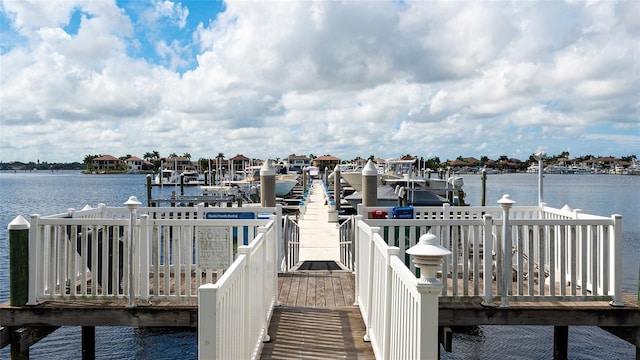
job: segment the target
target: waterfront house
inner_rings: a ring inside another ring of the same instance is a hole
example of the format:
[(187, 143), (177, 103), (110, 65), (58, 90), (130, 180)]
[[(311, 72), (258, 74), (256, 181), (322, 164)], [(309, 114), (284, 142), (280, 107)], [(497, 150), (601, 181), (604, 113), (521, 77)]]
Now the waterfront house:
[(172, 157), (162, 158), (163, 164), (163, 168), (170, 170), (174, 170), (181, 173), (187, 170), (198, 170), (198, 166), (197, 162), (191, 162), (190, 158), (178, 156), (176, 157)]
[(318, 167), (322, 172), (326, 168), (330, 169), (330, 170), (334, 169), (336, 165), (340, 164), (341, 159), (338, 158), (334, 156), (328, 155), (323, 155), (313, 160), (312, 165)]
[(93, 171), (99, 173), (103, 173), (108, 171), (112, 171), (121, 169), (122, 162), (117, 158), (111, 155), (102, 155), (92, 159), (92, 167)]
[(237, 154), (237, 155), (229, 159), (230, 163), (230, 168), (232, 169), (232, 173), (235, 174), (241, 174), (243, 173), (245, 169), (246, 169), (253, 164), (251, 164), (251, 159), (241, 154)]
[(301, 172), (304, 167), (311, 166), (311, 160), (308, 156), (303, 156), (289, 155), (284, 161), (285, 165), (288, 167), (289, 171), (296, 172)]
[(149, 162), (139, 158), (135, 156), (133, 156), (125, 160), (126, 168), (128, 173), (149, 173), (153, 172), (153, 164)]

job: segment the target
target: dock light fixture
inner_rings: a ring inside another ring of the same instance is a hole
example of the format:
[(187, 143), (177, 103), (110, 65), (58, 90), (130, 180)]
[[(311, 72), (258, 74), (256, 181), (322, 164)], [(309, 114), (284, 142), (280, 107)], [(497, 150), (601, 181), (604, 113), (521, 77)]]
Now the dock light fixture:
[(130, 196), (128, 200), (124, 203), (130, 211), (129, 238), (128, 250), (129, 252), (129, 263), (128, 267), (129, 275), (129, 303), (127, 307), (131, 308), (135, 307), (135, 286), (134, 288), (135, 281), (133, 268), (134, 260), (134, 250), (135, 248), (133, 238), (134, 240), (134, 229), (136, 213), (137, 210), (142, 203), (138, 200), (136, 196)]
[[(442, 264), (444, 258), (451, 255), (451, 251), (440, 245), (440, 240), (433, 233), (427, 233), (420, 236), (419, 241), (416, 245), (405, 251), (412, 256), (412, 260), (415, 265), (420, 271), (420, 277), (416, 285), (416, 289), (418, 293), (417, 316), (423, 319), (429, 318), (429, 321), (420, 321), (414, 333), (418, 344), (418, 356), (415, 358), (426, 359), (438, 359), (438, 318), (439, 306), (438, 297), (442, 290), (442, 282), (437, 278), (437, 274)], [(446, 278), (443, 273), (443, 278)]]
[(439, 287), (443, 285), (437, 278), (437, 273), (442, 263), (443, 259), (451, 254), (451, 251), (440, 245), (439, 239), (434, 235), (430, 233), (427, 233), (420, 236), (418, 243), (407, 250), (406, 253), (411, 255), (413, 259), (413, 263), (420, 269), (420, 283)]

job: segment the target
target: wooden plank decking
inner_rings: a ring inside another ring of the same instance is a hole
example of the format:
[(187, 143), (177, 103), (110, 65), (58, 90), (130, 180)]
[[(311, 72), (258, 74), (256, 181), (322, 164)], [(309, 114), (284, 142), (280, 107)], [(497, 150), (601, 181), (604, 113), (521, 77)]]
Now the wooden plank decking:
[(365, 327), (358, 307), (354, 305), (354, 275), (349, 271), (299, 271), (279, 275), (279, 306), (275, 308), (269, 328), (270, 342), (265, 343), (261, 355), (261, 359), (375, 359), (370, 343), (364, 341)]

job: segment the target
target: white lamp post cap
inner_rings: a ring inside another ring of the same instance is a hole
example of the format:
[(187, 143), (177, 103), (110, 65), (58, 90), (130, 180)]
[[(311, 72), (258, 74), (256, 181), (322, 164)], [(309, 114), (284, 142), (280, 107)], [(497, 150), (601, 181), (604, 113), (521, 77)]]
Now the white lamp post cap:
[(130, 196), (129, 198), (124, 204), (128, 206), (129, 207), (137, 207), (142, 204), (141, 203), (137, 198), (136, 196)]
[(440, 245), (439, 240), (436, 236), (430, 233), (428, 233), (421, 236), (418, 243), (407, 250), (406, 249), (406, 253), (418, 257), (444, 257), (450, 255), (451, 251), (444, 247)]
[(512, 205), (516, 203), (517, 202), (511, 199), (509, 194), (504, 194), (501, 199), (496, 202), (500, 204), (501, 205)]

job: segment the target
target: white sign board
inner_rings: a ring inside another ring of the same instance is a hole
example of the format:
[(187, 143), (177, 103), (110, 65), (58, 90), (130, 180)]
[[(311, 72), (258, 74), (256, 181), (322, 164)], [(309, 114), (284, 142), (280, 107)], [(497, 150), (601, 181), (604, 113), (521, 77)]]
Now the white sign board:
[(219, 227), (198, 227), (197, 233), (198, 249), (198, 262), (201, 269), (226, 269), (232, 264), (232, 253), (230, 233), (229, 227), (223, 226)]

